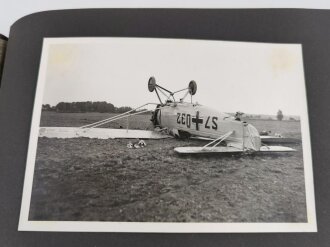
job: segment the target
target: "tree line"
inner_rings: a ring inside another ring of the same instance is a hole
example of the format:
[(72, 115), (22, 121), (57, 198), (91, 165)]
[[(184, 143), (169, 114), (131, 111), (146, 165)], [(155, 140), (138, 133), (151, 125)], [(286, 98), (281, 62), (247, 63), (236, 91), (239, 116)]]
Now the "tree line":
[(103, 101), (91, 102), (93, 101), (86, 101), (84, 102), (61, 102), (59, 103), (55, 106), (50, 106), (50, 104), (43, 104), (42, 106), (42, 110), (45, 111), (51, 111), (69, 113), (79, 113), (90, 112), (111, 113), (123, 113), (133, 109), (132, 108), (127, 106), (119, 107), (117, 107), (110, 103)]

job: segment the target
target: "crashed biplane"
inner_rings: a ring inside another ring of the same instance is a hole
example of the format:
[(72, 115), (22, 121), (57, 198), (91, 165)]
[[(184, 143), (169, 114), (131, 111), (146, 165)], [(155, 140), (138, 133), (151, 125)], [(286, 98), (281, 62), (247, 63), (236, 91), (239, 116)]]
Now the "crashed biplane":
[[(172, 92), (157, 84), (155, 78), (151, 77), (148, 82), (148, 88), (150, 92), (155, 92), (159, 100), (159, 103), (148, 103), (124, 113), (99, 121), (76, 128), (72, 127), (41, 127), (39, 133), (39, 137), (60, 138), (72, 138), (83, 137), (105, 139), (111, 138), (144, 139), (160, 139), (173, 137), (186, 139), (187, 138), (193, 138), (208, 141), (206, 145), (199, 147), (177, 147), (174, 149), (177, 153), (184, 154), (213, 153), (271, 152), (291, 152), (296, 150), (292, 148), (281, 146), (269, 146), (264, 144), (267, 143), (295, 142), (295, 140), (278, 136), (262, 136), (254, 126), (240, 119), (242, 113), (238, 113), (234, 116), (214, 110), (208, 107), (192, 102), (192, 96), (196, 94), (197, 89), (197, 85), (195, 81), (190, 81), (188, 87), (177, 91)], [(114, 121), (139, 114), (143, 114), (152, 111), (151, 121), (154, 127), (154, 131), (146, 130), (135, 130), (129, 129), (127, 123), (127, 129), (121, 129), (99, 128), (99, 127)], [(177, 93), (186, 91), (183, 97), (177, 100), (175, 97)], [(151, 110), (145, 109), (149, 105), (156, 105), (155, 109)], [(183, 101), (190, 95), (190, 102)]]

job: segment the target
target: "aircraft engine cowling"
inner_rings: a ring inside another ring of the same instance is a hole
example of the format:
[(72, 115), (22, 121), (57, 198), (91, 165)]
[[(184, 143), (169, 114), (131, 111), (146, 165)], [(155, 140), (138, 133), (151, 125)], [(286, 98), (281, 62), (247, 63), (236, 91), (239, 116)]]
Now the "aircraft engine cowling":
[(153, 123), (154, 127), (159, 127), (160, 125), (160, 120), (161, 110), (158, 108), (162, 105), (159, 104), (159, 106), (158, 104), (155, 110), (152, 114), (151, 121)]
[(244, 149), (259, 151), (261, 146), (261, 139), (258, 131), (254, 126), (250, 124), (246, 124), (244, 127), (244, 139), (243, 143)]

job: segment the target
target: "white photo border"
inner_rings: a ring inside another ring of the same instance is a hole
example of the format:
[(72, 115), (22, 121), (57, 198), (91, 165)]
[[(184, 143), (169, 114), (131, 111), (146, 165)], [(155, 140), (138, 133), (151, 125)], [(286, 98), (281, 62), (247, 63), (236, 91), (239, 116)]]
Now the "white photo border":
[[(243, 233), (256, 232), (260, 233), (265, 232), (317, 232), (314, 190), (311, 147), (310, 140), (310, 133), (308, 115), (306, 86), (302, 85), (306, 98), (304, 106), (304, 114), (300, 116), (301, 125), (305, 184), (307, 223), (182, 223), (177, 222), (173, 223), (153, 222), (107, 222), (85, 221), (33, 221), (29, 220), (29, 214), (37, 147), (43, 95), (46, 80), (48, 55), (50, 45), (55, 44), (80, 43), (103, 43), (110, 39), (165, 39), (163, 38), (142, 38), (112, 37), (110, 38), (44, 38), (43, 42), (41, 59), (34, 103), (29, 142), (22, 200), (18, 229), (20, 231), (46, 231), (69, 232), (152, 232), (175, 233)], [(302, 44), (289, 44), (300, 46), (302, 55)], [(223, 42), (236, 42), (238, 41), (220, 41)], [(202, 43), (210, 40), (201, 40)], [(240, 43), (253, 43), (251, 42), (238, 42)], [(191, 41), (196, 39), (187, 39)]]

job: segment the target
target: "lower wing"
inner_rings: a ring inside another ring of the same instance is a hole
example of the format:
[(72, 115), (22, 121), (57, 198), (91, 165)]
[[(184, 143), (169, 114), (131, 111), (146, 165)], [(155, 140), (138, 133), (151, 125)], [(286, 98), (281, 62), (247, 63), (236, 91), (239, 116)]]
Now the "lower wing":
[(265, 136), (261, 135), (260, 137), (262, 142), (267, 144), (270, 143), (298, 143), (302, 141), (300, 140), (295, 138), (291, 138), (278, 136)]
[[(226, 153), (233, 153), (231, 154), (238, 153), (242, 153), (247, 151), (248, 150), (243, 150), (235, 147), (229, 146), (220, 146), (216, 147), (177, 147), (174, 149), (177, 153), (182, 154), (205, 154)], [(262, 146), (259, 151), (254, 151), (250, 153), (272, 153), (277, 152), (281, 153), (286, 152), (293, 152), (297, 150), (288, 147), (278, 146)]]

